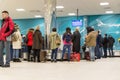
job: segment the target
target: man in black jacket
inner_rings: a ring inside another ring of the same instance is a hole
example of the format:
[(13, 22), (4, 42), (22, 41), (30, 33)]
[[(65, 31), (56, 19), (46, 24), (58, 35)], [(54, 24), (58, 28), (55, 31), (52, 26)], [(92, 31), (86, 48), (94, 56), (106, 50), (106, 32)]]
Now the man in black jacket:
[(108, 46), (109, 52), (109, 56), (112, 57), (114, 56), (113, 48), (114, 42), (115, 44), (115, 39), (111, 36), (109, 34), (108, 41)]
[(107, 51), (108, 41), (107, 34), (105, 34), (105, 36), (103, 40), (103, 44), (104, 54), (104, 58), (107, 58)]

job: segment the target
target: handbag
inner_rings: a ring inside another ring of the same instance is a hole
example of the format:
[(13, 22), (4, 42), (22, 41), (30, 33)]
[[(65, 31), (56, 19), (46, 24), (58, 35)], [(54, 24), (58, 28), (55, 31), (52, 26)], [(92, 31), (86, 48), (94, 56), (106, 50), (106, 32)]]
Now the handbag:
[(56, 45), (61, 45), (61, 41), (59, 36), (57, 34), (56, 38), (55, 43), (56, 41)]

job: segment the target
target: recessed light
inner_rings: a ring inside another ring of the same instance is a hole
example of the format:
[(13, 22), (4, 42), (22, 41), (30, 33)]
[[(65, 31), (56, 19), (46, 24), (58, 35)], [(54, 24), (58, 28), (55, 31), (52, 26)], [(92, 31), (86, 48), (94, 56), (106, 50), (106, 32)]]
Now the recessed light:
[(43, 16), (39, 15), (35, 15), (36, 18), (41, 18)]
[(57, 9), (63, 9), (65, 7), (63, 6), (56, 6)]
[(105, 13), (109, 14), (113, 13), (113, 11), (106, 11)]
[(109, 3), (107, 2), (101, 2), (100, 5), (103, 6), (109, 5)]
[(74, 13), (68, 13), (69, 16), (73, 16), (77, 14)]
[(25, 11), (25, 9), (19, 8), (21, 9), (16, 9), (16, 11)]

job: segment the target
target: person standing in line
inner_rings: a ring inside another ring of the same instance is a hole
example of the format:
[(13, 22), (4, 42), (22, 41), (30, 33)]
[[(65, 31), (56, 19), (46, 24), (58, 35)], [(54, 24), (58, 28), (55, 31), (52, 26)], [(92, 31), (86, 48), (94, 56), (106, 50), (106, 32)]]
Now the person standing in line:
[(32, 48), (34, 52), (33, 57), (34, 55), (34, 62), (36, 62), (36, 56), (37, 58), (37, 62), (40, 62), (40, 51), (42, 47), (42, 35), (40, 31), (40, 27), (38, 25), (33, 35), (33, 44)]
[(86, 46), (89, 47), (90, 55), (90, 61), (95, 61), (95, 52), (96, 40), (98, 33), (96, 30), (95, 32), (93, 28), (91, 28), (90, 31), (86, 37)]
[(11, 38), (12, 38), (13, 52), (13, 62), (21, 62), (21, 60), (19, 58), (20, 49), (22, 49), (22, 37), (18, 26), (16, 27), (15, 28), (15, 32), (13, 33)]
[(107, 53), (108, 43), (108, 39), (107, 34), (104, 35), (103, 44), (104, 54), (104, 58), (107, 58)]
[(68, 51), (68, 56), (67, 54), (68, 59), (68, 63), (70, 61), (70, 57), (72, 44), (72, 35), (71, 30), (68, 26), (68, 28), (66, 28), (66, 32), (64, 34), (62, 40), (63, 38), (63, 43), (64, 43), (62, 55), (61, 61), (63, 61), (65, 52), (66, 52), (66, 48)]
[(114, 56), (113, 48), (114, 42), (115, 44), (115, 39), (110, 35), (109, 34), (108, 40), (108, 44), (109, 56), (112, 57)]
[[(7, 36), (8, 37), (13, 33), (14, 29), (14, 24), (13, 20), (9, 17), (9, 12), (7, 11), (3, 11), (2, 14), (2, 19), (3, 17), (2, 24), (2, 25), (0, 29), (0, 66), (5, 67), (10, 67), (11, 56), (10, 51), (10, 46), (11, 42), (6, 40)], [(4, 65), (3, 52), (5, 48), (6, 50), (6, 62)]]
[(78, 53), (80, 53), (80, 41), (81, 35), (79, 31), (79, 27), (77, 27), (75, 33), (74, 31), (72, 39), (73, 45), (73, 52)]
[(58, 48), (60, 45), (61, 41), (59, 35), (58, 36), (56, 28), (53, 28), (51, 33), (50, 36), (49, 41), (50, 39), (50, 46), (52, 47), (50, 47), (52, 50), (51, 58), (51, 62), (54, 62), (52, 61), (57, 62), (57, 54)]
[(102, 36), (100, 32), (101, 31), (98, 31), (98, 35), (96, 41), (96, 46), (95, 51), (97, 59), (101, 59), (101, 58), (103, 55), (102, 51), (103, 43), (102, 45), (103, 40)]
[(29, 63), (30, 59), (30, 56), (32, 48), (33, 42), (33, 37), (34, 29), (30, 28), (32, 29), (29, 29), (27, 35), (26, 36), (27, 42), (26, 40), (28, 51), (28, 57), (27, 58), (29, 59), (27, 59)]

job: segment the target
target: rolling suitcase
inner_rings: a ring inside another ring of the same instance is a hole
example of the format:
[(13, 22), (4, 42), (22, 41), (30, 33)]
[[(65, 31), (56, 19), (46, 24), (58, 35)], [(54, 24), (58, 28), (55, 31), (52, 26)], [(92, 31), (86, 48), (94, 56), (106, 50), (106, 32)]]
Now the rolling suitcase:
[(25, 51), (23, 54), (23, 60), (26, 61), (27, 59), (27, 53)]
[(47, 51), (41, 51), (40, 54), (40, 61), (42, 62), (46, 62)]
[(86, 60), (90, 60), (90, 53), (89, 52), (85, 52), (85, 58)]

